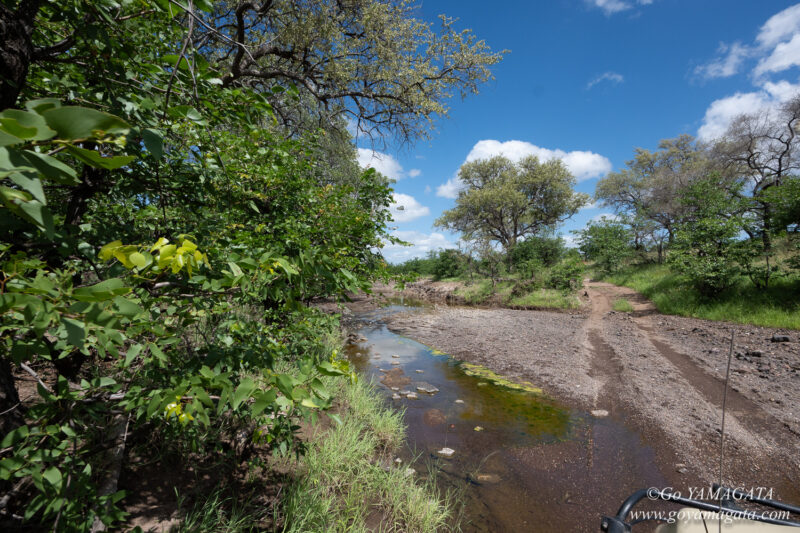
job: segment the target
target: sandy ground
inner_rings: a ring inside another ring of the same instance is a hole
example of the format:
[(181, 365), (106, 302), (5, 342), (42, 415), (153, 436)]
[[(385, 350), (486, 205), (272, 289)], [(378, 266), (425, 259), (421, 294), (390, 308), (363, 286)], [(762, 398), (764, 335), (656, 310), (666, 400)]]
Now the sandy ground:
[[(586, 281), (585, 290), (586, 309), (574, 313), (437, 306), (429, 313), (401, 314), (387, 318), (390, 329), (453, 355), (459, 359), (481, 364), (497, 372), (542, 386), (548, 394), (563, 402), (588, 410), (602, 409), (627, 420), (672, 461), (695, 480), (709, 483), (718, 479), (723, 386), (732, 332), (734, 343), (725, 422), (724, 482), (743, 487), (775, 487), (778, 495), (796, 502), (800, 485), (800, 332), (762, 328), (662, 315), (649, 302), (632, 290), (603, 283)], [(632, 313), (613, 312), (611, 303), (623, 297), (635, 305)], [(789, 342), (772, 342), (775, 336), (789, 336)]]

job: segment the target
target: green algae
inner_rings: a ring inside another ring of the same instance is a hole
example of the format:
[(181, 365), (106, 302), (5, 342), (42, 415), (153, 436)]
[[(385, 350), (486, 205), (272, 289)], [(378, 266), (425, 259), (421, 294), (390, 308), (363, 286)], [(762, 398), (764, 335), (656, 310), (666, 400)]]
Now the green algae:
[(542, 394), (542, 389), (535, 386), (529, 382), (514, 382), (482, 366), (469, 363), (463, 362), (459, 365), (463, 372), (467, 375), (484, 379), (492, 383), (497, 386), (506, 388), (512, 390), (526, 392), (534, 394)]

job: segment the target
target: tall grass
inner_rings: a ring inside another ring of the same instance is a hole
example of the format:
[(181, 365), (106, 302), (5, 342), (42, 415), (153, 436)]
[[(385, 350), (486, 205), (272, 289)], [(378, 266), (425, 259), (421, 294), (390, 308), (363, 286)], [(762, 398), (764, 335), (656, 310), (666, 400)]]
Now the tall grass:
[(758, 289), (745, 277), (739, 277), (735, 285), (713, 298), (704, 297), (696, 291), (685, 277), (670, 270), (667, 265), (645, 265), (631, 266), (617, 273), (603, 277), (605, 281), (635, 289), (651, 300), (661, 313), (715, 320), (722, 320), (768, 327), (800, 329), (800, 280), (796, 276), (780, 278), (772, 283), (768, 289)]
[(449, 502), (439, 497), (432, 483), (420, 484), (411, 476), (407, 476), (405, 467), (394, 466), (392, 453), (403, 439), (404, 428), (402, 414), (385, 408), (382, 400), (370, 384), (359, 383), (345, 387), (341, 392), (346, 408), (341, 417), (343, 423), (334, 425), (312, 445), (302, 461), (303, 474), (290, 488), (285, 500), (284, 514), (287, 532), (364, 532), (369, 531), (402, 532), (426, 532), (444, 530), (451, 512)]

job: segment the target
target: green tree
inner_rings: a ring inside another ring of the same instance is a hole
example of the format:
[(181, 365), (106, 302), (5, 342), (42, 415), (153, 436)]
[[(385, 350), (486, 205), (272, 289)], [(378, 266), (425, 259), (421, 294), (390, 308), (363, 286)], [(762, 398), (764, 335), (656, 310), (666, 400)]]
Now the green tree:
[(574, 191), (575, 180), (562, 161), (555, 159), (543, 163), (533, 156), (529, 156), (515, 163), (501, 155), (492, 158), (465, 163), (459, 170), (459, 177), (466, 188), (459, 193), (454, 208), (446, 211), (434, 224), (439, 227), (462, 232), (465, 239), (486, 239), (498, 242), (504, 248), (509, 260), (517, 243), (522, 237), (540, 234), (550, 230), (576, 213), (588, 200), (588, 196)]
[(676, 229), (673, 251), (668, 260), (678, 271), (684, 274), (701, 294), (712, 297), (734, 284), (741, 270), (742, 252), (743, 241), (740, 236), (743, 223), (739, 214), (740, 210), (732, 203), (736, 200), (724, 189), (720, 187), (718, 177), (712, 176), (689, 185), (681, 197), (681, 201), (688, 211), (686, 219)]
[(592, 221), (583, 229), (575, 232), (580, 251), (587, 260), (594, 262), (596, 267), (603, 273), (610, 273), (622, 267), (625, 260), (632, 256), (634, 251), (633, 240), (633, 234), (627, 225), (617, 220), (604, 217), (599, 221)]

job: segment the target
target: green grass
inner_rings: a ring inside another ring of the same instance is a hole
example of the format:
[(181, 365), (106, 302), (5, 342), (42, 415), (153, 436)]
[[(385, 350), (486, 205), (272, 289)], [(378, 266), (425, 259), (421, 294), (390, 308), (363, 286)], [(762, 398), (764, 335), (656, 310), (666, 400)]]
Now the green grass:
[(510, 298), (509, 302), (512, 306), (542, 308), (561, 309), (577, 309), (581, 307), (581, 301), (573, 294), (566, 294), (562, 291), (551, 289), (536, 289), (531, 292), (520, 296), (515, 296)]
[(406, 465), (384, 469), (381, 462), (394, 465), (392, 453), (403, 439), (404, 429), (401, 413), (387, 409), (371, 385), (360, 382), (354, 385), (346, 385), (340, 393), (347, 408), (341, 415), (342, 425), (335, 424), (313, 443), (302, 462), (303, 474), (289, 489), (284, 506), (286, 532), (324, 531), (329, 532), (363, 532), (377, 530), (389, 532), (421, 532), (445, 530), (452, 511), (452, 504), (438, 495), (432, 482), (418, 483), (413, 476), (405, 476)]
[(632, 304), (628, 301), (624, 299), (619, 299), (614, 301), (612, 307), (614, 311), (623, 312), (632, 312), (634, 309)]
[(759, 290), (745, 277), (740, 278), (735, 286), (725, 291), (713, 299), (706, 298), (699, 294), (684, 277), (670, 270), (667, 265), (651, 265), (631, 266), (618, 273), (603, 277), (604, 281), (629, 287), (641, 293), (652, 301), (661, 313), (715, 320), (721, 320), (754, 325), (779, 328), (800, 329), (800, 281), (797, 277), (780, 279), (772, 283), (767, 290)]

